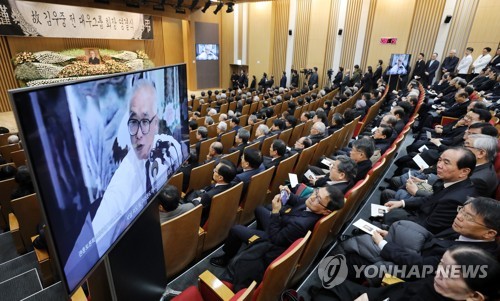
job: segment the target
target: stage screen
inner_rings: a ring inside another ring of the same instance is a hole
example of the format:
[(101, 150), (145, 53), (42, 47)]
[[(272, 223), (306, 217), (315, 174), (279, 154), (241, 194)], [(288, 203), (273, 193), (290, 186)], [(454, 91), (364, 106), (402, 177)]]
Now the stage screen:
[(387, 72), (388, 75), (404, 75), (408, 74), (408, 68), (411, 58), (411, 54), (391, 54), (390, 63), (390, 67)]
[(30, 163), (35, 177), (38, 195), (41, 200), (64, 281), (69, 294), (79, 287), (90, 271), (113, 246), (146, 207), (165, 183), (178, 169), (189, 155), (189, 140), (187, 102), (186, 65), (178, 65), (137, 72), (101, 77), (90, 80), (33, 88), (9, 91)]
[(202, 61), (207, 60), (219, 60), (219, 45), (217, 44), (196, 44), (196, 60)]

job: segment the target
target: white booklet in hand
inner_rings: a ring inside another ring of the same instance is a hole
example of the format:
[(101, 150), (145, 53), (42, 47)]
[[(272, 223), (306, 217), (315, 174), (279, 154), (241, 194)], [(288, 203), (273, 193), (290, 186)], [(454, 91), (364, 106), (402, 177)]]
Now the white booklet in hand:
[(316, 180), (316, 176), (312, 171), (308, 169), (305, 173), (304, 175), (307, 179), (311, 179), (311, 178), (315, 180)]
[(422, 158), (418, 153), (417, 155), (413, 157), (413, 161), (420, 167), (418, 168), (424, 169), (429, 168), (429, 166)]
[(426, 150), (428, 150), (428, 148), (425, 144), (421, 146), (421, 147), (417, 150), (421, 153)]
[(321, 160), (321, 164), (322, 163), (327, 166), (330, 167), (332, 163), (332, 162), (325, 158), (326, 159)]
[(388, 207), (382, 205), (372, 204), (371, 205), (371, 216), (376, 217), (380, 216), (384, 216), (384, 214), (388, 212)]
[(372, 235), (374, 231), (378, 230), (382, 230), (381, 229), (369, 223), (362, 219), (357, 220), (353, 225), (357, 227), (363, 231), (371, 235)]
[(298, 184), (298, 178), (296, 174), (290, 173), (289, 174), (289, 178), (291, 187), (293, 188), (297, 186)]

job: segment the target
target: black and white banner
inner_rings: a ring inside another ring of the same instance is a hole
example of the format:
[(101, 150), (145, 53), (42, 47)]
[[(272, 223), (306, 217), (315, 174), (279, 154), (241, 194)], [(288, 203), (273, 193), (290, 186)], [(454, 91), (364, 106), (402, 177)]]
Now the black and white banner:
[(0, 35), (33, 36), (48, 37), (71, 38), (129, 39), (153, 39), (152, 16), (134, 13), (91, 8), (52, 4), (46, 3), (22, 1), (6, 0), (0, 0)]

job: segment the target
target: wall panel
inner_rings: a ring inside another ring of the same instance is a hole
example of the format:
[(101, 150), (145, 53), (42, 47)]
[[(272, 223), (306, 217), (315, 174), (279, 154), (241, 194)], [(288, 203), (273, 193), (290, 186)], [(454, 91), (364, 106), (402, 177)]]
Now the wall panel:
[[(423, 52), (425, 55), (425, 60), (430, 59), (431, 55), (434, 50), (436, 38), (437, 37), (446, 0), (421, 0), (416, 3), (407, 49), (407, 53), (412, 54), (411, 65), (413, 67), (416, 61), (418, 53)], [(442, 61), (444, 54), (438, 52), (438, 60)]]
[[(467, 45), (475, 49), (473, 56), (475, 58), (479, 55), (481, 50), (486, 47), (492, 48), (491, 56), (494, 56), (495, 51), (499, 45), (500, 41), (500, 19), (497, 14), (500, 10), (500, 1), (496, 0), (481, 0), (478, 5), (473, 24), (470, 33)], [(461, 53), (459, 50), (459, 56)]]
[[(307, 55), (309, 39), (309, 31), (311, 12), (311, 4), (312, 0), (297, 0), (297, 11), (295, 32), (294, 51), (292, 63), (292, 68), (298, 70), (302, 68), (307, 68)], [(304, 76), (301, 73), (300, 76), (299, 86), (301, 86), (303, 81)]]
[[(370, 45), (374, 19), (377, 0), (371, 0), (368, 14), (368, 18), (365, 37), (364, 40), (364, 45), (363, 52), (360, 64), (365, 70), (367, 66), (372, 66), (374, 71), (376, 68), (377, 63), (378, 65), (378, 60), (372, 62), (368, 60), (368, 53)], [(367, 1), (369, 0), (364, 0)]]
[(344, 66), (344, 68), (350, 69), (352, 72), (354, 64), (358, 64), (361, 62), (354, 62), (355, 50), (359, 28), (359, 26), (363, 0), (349, 0), (347, 6), (347, 14), (343, 31), (343, 42), (341, 55), (340, 66)]
[[(397, 1), (395, 0), (377, 0), (376, 7), (367, 59), (368, 64), (376, 63), (378, 59), (384, 60), (384, 69), (387, 65), (391, 53), (405, 53), (407, 47), (415, 6), (416, 0)], [(380, 44), (380, 37), (394, 37), (398, 39), (396, 44), (386, 45)]]
[[(221, 24), (222, 28), (221, 45), (221, 67), (222, 65), (221, 75), (222, 79), (221, 84), (222, 87), (228, 87), (232, 84), (230, 79), (231, 75), (229, 65), (235, 63), (234, 52), (234, 14), (223, 14)], [(241, 35), (238, 35), (240, 41), (241, 39)], [(237, 8), (241, 11), (241, 6)], [(240, 20), (241, 18), (241, 13), (240, 14)]]
[[(445, 51), (447, 52), (452, 49), (457, 49), (457, 55), (461, 57), (466, 48), (475, 14), (478, 6), (479, 0), (457, 0), (457, 1), (451, 22), (451, 26), (445, 46)], [(473, 55), (474, 58), (478, 56), (481, 52), (476, 50)], [(498, 14), (494, 12), (489, 12), (497, 18)], [(496, 30), (496, 31), (498, 35), (498, 30)]]
[(182, 20), (169, 18), (162, 18), (162, 30), (168, 38), (163, 38), (162, 34), (162, 44), (161, 55), (164, 59), (164, 64), (167, 65), (182, 63), (184, 62), (182, 36)]
[(311, 7), (311, 13), (309, 35), (308, 41), (307, 64), (308, 68), (318, 67), (318, 75), (319, 79), (318, 84), (323, 83), (323, 78), (327, 76), (326, 70), (321, 68), (324, 64), (327, 42), (328, 28), (325, 24), (325, 20), (329, 20), (331, 1), (313, 1)]
[(12, 111), (7, 93), (9, 89), (17, 88), (18, 86), (14, 76), (13, 66), (11, 61), (12, 55), (9, 49), (8, 45), (8, 41), (6, 37), (0, 37), (0, 65), (2, 66), (0, 69), (0, 78), (3, 80), (0, 80), (0, 112)]
[[(329, 12), (328, 23), (328, 29), (327, 36), (325, 53), (323, 66), (323, 70), (328, 71), (333, 65), (333, 56), (335, 49), (335, 45), (337, 34), (337, 26), (339, 14), (340, 4), (340, 0), (332, 0)], [(328, 77), (324, 76), (320, 82), (320, 86), (322, 87), (328, 84)], [(337, 70), (332, 70), (334, 71), (333, 76), (336, 74)]]
[(248, 53), (249, 77), (249, 84), (254, 74), (258, 82), (265, 71), (269, 76), (272, 66), (270, 57), (272, 53), (272, 13), (272, 2), (258, 2), (256, 3), (248, 3), (249, 10), (248, 45)]
[(275, 77), (275, 84), (278, 85), (282, 75), (282, 71), (285, 71), (286, 59), (286, 53), (288, 37), (289, 12), (290, 10), (290, 0), (277, 0), (272, 2), (273, 12), (272, 20), (274, 29), (273, 33), (272, 58), (272, 67), (271, 72)]

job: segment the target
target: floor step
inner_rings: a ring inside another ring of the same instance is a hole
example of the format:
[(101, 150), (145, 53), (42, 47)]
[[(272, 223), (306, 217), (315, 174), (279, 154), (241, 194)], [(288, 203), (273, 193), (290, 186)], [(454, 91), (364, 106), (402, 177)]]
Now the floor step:
[(17, 275), (11, 278), (0, 283), (1, 301), (17, 301), (22, 299), (42, 290), (42, 285), (36, 269), (32, 269)]
[(18, 275), (33, 269), (38, 269), (38, 263), (34, 252), (29, 253), (25, 254), (0, 264), (0, 283), (5, 281)]
[(11, 232), (4, 232), (0, 234), (0, 264), (15, 258), (15, 257), (19, 256), (16, 249), (13, 241)]
[(68, 300), (68, 298), (62, 283), (58, 282), (40, 291), (21, 300), (22, 301), (64, 301)]

